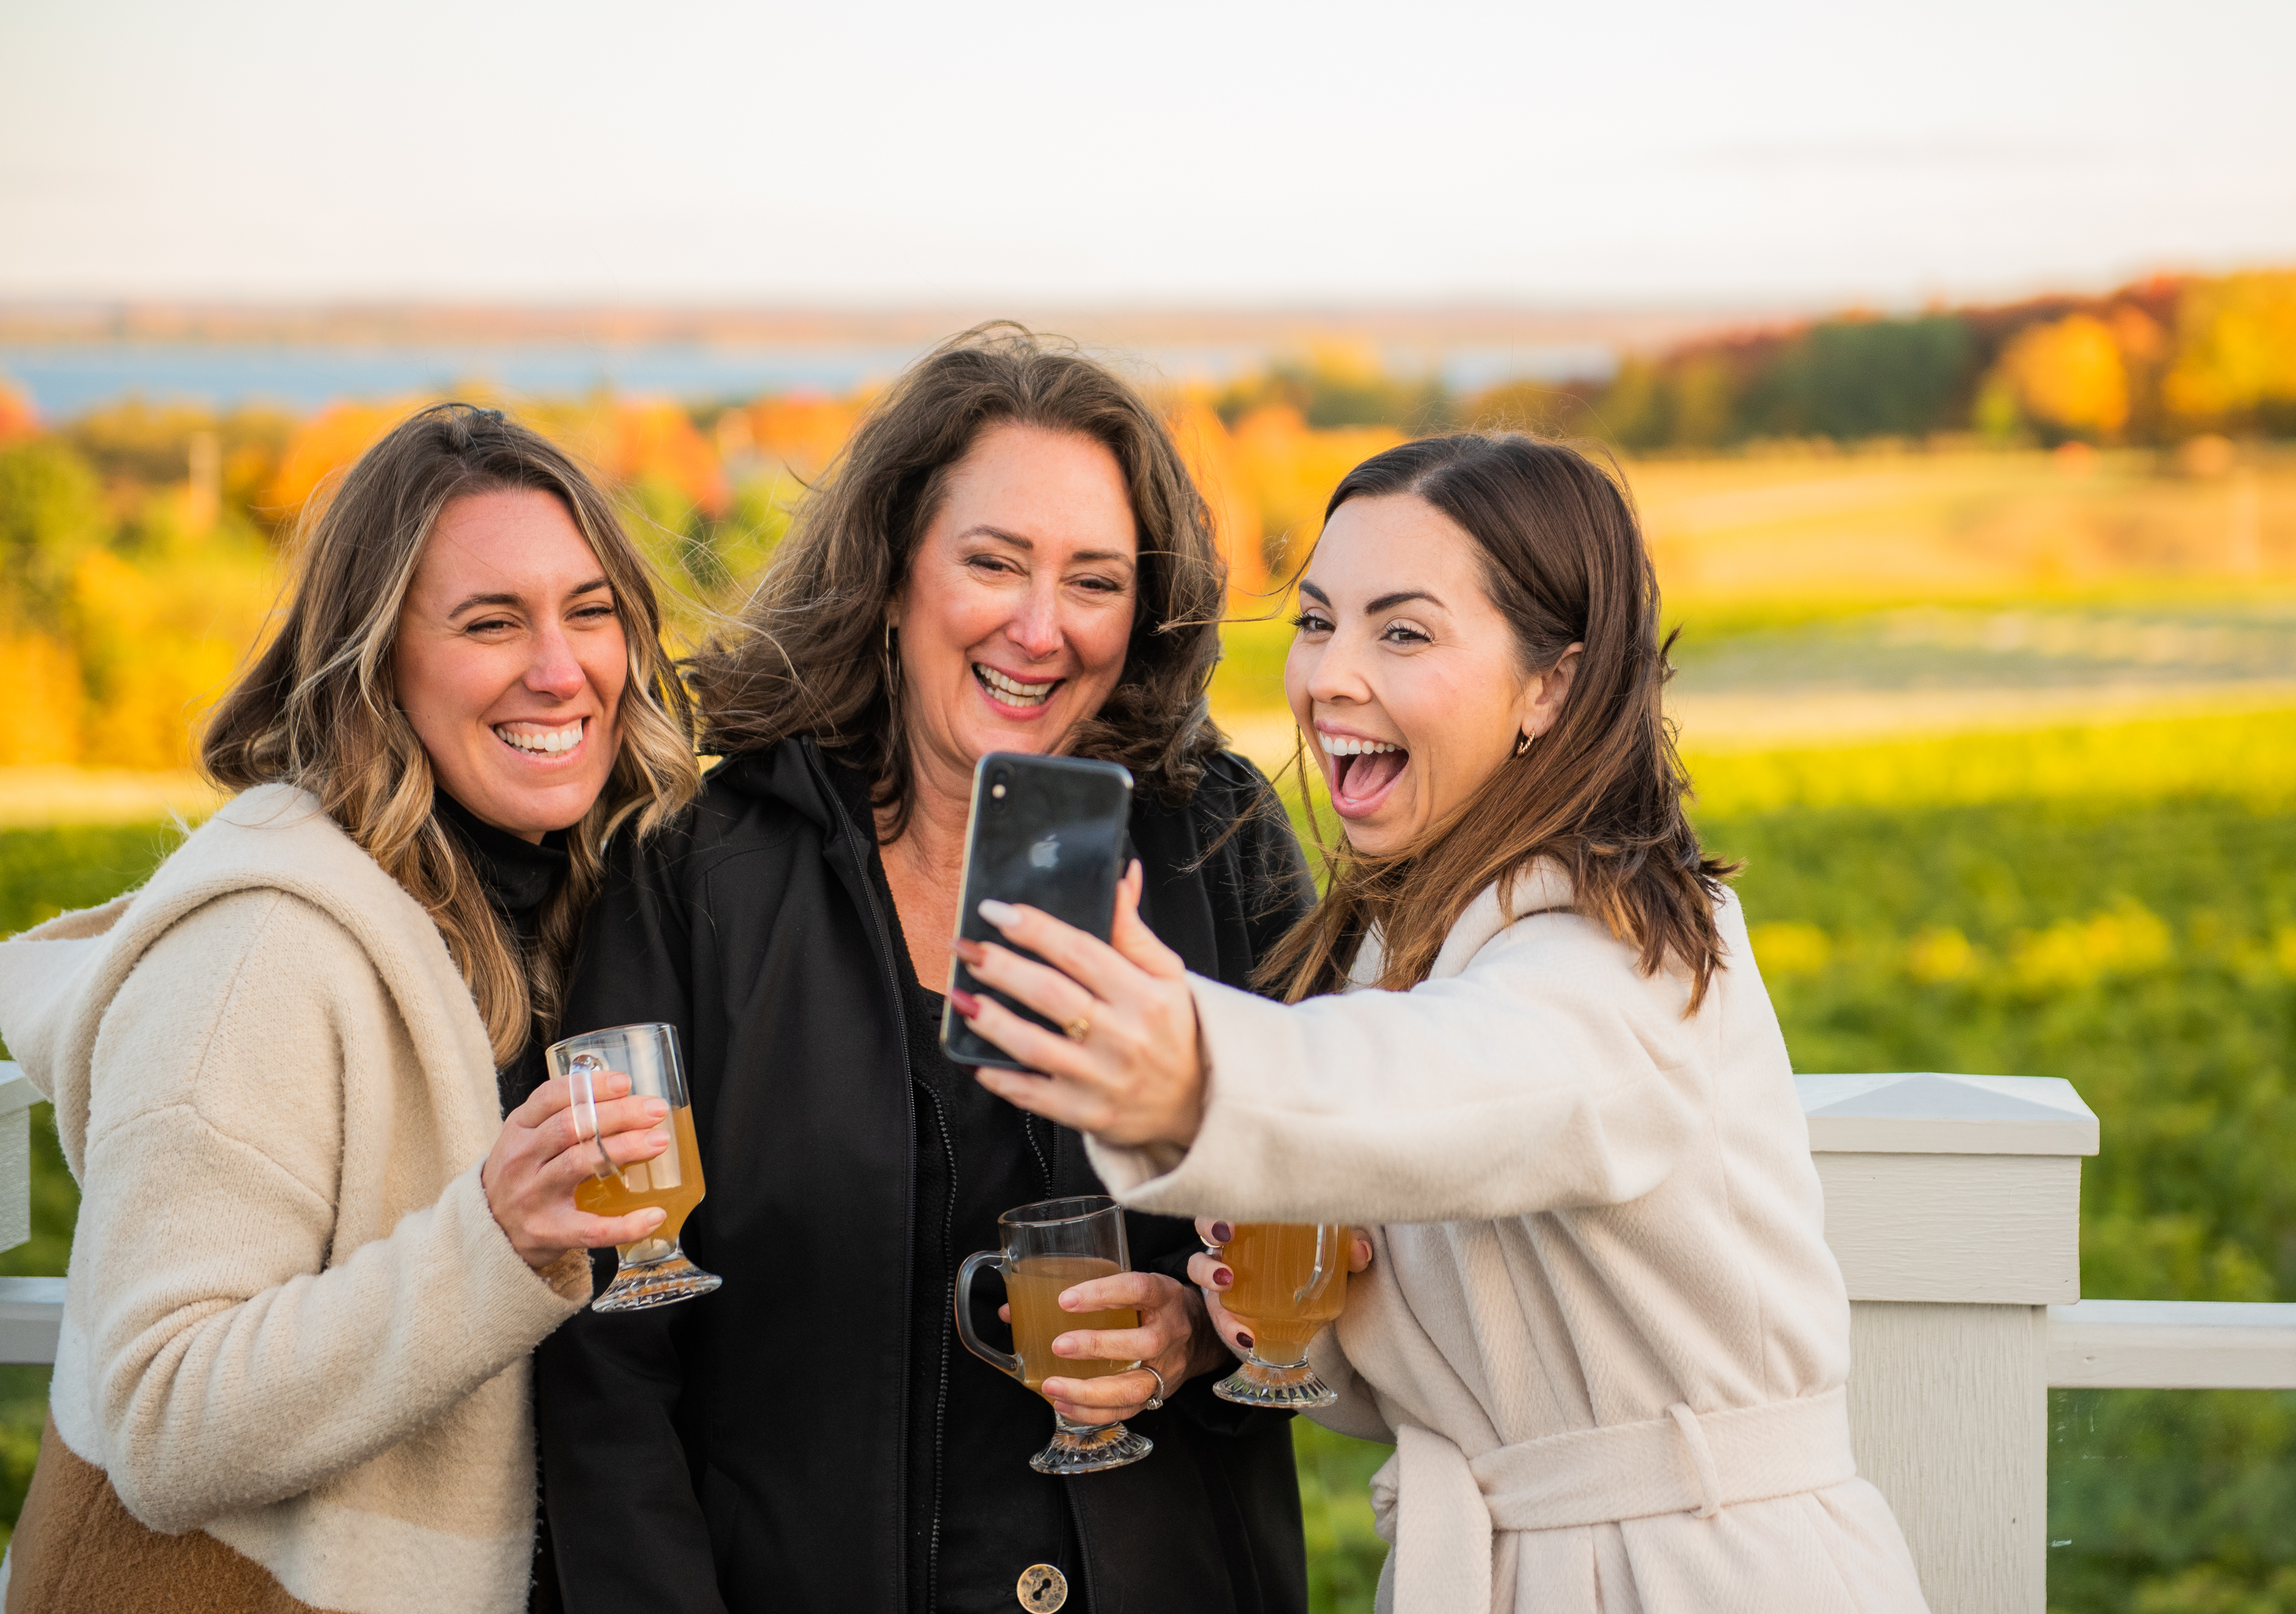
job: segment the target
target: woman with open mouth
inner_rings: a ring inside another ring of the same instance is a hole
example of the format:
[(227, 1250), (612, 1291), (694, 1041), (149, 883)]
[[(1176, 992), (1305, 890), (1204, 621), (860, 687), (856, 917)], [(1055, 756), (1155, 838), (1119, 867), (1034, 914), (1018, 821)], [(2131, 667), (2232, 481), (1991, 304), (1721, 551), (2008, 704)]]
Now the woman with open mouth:
[(690, 824), (618, 861), (589, 926), (571, 997), (586, 1026), (661, 1019), (681, 1028), (709, 1191), (685, 1228), (684, 1248), (725, 1282), (714, 1296), (656, 1313), (579, 1319), (539, 1359), (547, 1503), (562, 1595), (575, 1613), (781, 1608), (989, 1614), (1015, 1609), (1305, 1611), (1307, 1569), (1286, 1417), (1218, 1402), (1203, 1375), (1229, 1365), (1199, 1292), (1184, 1280), (1194, 1232), (1178, 1218), (1128, 1217), (1133, 1271), (1064, 1290), (1068, 1309), (1136, 1308), (1140, 1328), (1060, 1334), (1055, 1355), (1140, 1368), (1045, 1382), (1045, 1396), (1076, 1422), (1124, 1421), (1155, 1442), (1152, 1457), (1113, 1473), (1062, 1479), (1028, 1466), (1044, 1435), (1044, 1400), (956, 1347), (952, 1285), (964, 1254), (998, 1245), (997, 1215), (1036, 1200), (1104, 1193), (1078, 1137), (996, 1099), (939, 1046), (975, 762), (991, 751), (1076, 754), (1121, 762), (1138, 782), (1128, 830), (1149, 879), (1139, 918), (1194, 969), (1241, 989), (1314, 896), (1299, 849), (1265, 778), (1223, 746), (1205, 705), (1226, 582), (1203, 504), (1155, 409), (1119, 377), (1073, 351), (1008, 325), (966, 334), (920, 361), (873, 408), (775, 556), (734, 637), (693, 664), (708, 749), (721, 753)]
[[(980, 1083), (1019, 1106), (1090, 1133), (1093, 1162), (1128, 1206), (1246, 1222), (1378, 1222), (1375, 1258), (1314, 1363), (1341, 1398), (1320, 1420), (1398, 1448), (1372, 1486), (1387, 1559), (1378, 1607), (1403, 1614), (1920, 1610), (1924, 1602), (1895, 1519), (1851, 1461), (1846, 1408), (1850, 1320), (1784, 1046), (1722, 864), (1704, 856), (1681, 807), (1687, 788), (1660, 709), (1666, 667), (1655, 577), (1621, 490), (1577, 452), (1521, 436), (1458, 436), (1406, 444), (1365, 461), (1340, 484), (1303, 579), (1286, 692), (1345, 830), (1324, 902), (1275, 950), (1260, 979), (1290, 1000), (1278, 1005), (1197, 975), (1131, 917), (1136, 876), (1120, 895), (1112, 947), (1026, 908), (982, 907), (1020, 952), (966, 943), (972, 972), (1081, 1035), (1049, 1033), (983, 996), (967, 1023), (1043, 1075), (981, 1069)], [(1206, 1256), (1191, 1269), (1234, 1346), (1218, 1297), (1227, 1270)]]

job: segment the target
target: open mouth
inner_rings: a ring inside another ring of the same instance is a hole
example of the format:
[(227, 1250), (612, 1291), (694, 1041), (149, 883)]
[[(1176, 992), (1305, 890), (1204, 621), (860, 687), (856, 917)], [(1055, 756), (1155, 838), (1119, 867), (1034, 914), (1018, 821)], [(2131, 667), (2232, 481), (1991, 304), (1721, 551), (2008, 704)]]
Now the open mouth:
[(557, 756), (575, 750), (582, 742), (587, 718), (578, 718), (563, 724), (550, 726), (529, 722), (509, 722), (492, 726), (494, 734), (506, 745), (526, 754), (541, 757)]
[(1359, 818), (1376, 811), (1399, 778), (1409, 762), (1409, 752), (1398, 744), (1317, 732), (1316, 740), (1332, 762), (1332, 791), (1334, 806), (1344, 817)]
[(1057, 679), (1038, 683), (1027, 683), (1013, 679), (984, 663), (972, 663), (972, 673), (994, 702), (1011, 707), (1030, 708), (1043, 705), (1062, 680)]

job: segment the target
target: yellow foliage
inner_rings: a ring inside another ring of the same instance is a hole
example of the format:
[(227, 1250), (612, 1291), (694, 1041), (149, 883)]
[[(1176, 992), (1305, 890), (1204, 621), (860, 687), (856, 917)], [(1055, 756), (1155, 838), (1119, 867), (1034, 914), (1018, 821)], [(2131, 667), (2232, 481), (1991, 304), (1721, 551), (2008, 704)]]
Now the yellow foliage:
[(1264, 530), (1254, 488), (1234, 440), (1218, 413), (1202, 402), (1192, 400), (1178, 405), (1168, 419), (1179, 452), (1210, 507), (1216, 536), (1229, 569), (1229, 590), (1238, 610), (1249, 611), (1270, 586), (1263, 544)]
[(1907, 945), (1907, 969), (1914, 978), (1923, 983), (1935, 984), (1964, 979), (1975, 972), (1979, 959), (1974, 947), (1959, 929), (1952, 927), (1930, 928), (1919, 932)]
[(2027, 988), (2054, 989), (2089, 985), (2106, 976), (2136, 973), (2167, 962), (2172, 949), (2169, 928), (2160, 918), (2130, 898), (2112, 911), (2096, 914), (2083, 921), (2062, 920), (2045, 930), (2020, 936), (2011, 965), (2017, 982)]
[(2266, 803), (2296, 802), (2296, 709), (2165, 718), (1849, 745), (1819, 744), (1762, 752), (1702, 752), (1693, 744), (1684, 748), (1702, 811), (1761, 811), (1792, 806), (1979, 803), (2017, 799), (2152, 800), (2196, 794), (2226, 795)]
[(2208, 420), (2247, 411), (2267, 404), (2296, 402), (2296, 270), (2234, 275), (2222, 279), (2194, 282), (2184, 291), (2178, 305), (2178, 358), (2164, 383), (2165, 399), (2172, 413), (2192, 420)]
[(1324, 508), (1339, 482), (1359, 462), (1405, 440), (1403, 433), (1389, 426), (1365, 426), (1312, 431), (1298, 410), (1286, 406), (1273, 406), (1254, 411), (1238, 421), (1233, 434), (1238, 457), (1255, 495), (1268, 557), (1300, 555), (1320, 531)]
[(251, 547), (240, 551), (204, 552), (133, 564), (108, 549), (84, 556), (74, 577), (74, 613), (78, 623), (89, 702), (81, 760), (97, 767), (168, 770), (190, 765), (197, 726), (258, 641), (277, 585), (267, 554)]
[(1798, 922), (1775, 922), (1751, 926), (1750, 936), (1757, 963), (1766, 979), (1821, 974), (1832, 959), (1833, 948), (1826, 933), (1816, 926)]
[(0, 766), (16, 767), (73, 763), (78, 760), (83, 685), (78, 661), (69, 646), (45, 636), (0, 637), (0, 688), (7, 691), (4, 719), (0, 717)]
[(2282, 972), (2292, 977), (2296, 977), (2296, 926), (2282, 926), (2276, 933), (2274, 943), (2274, 959)]
[(2028, 327), (2014, 339), (2000, 361), (2000, 370), (2027, 417), (2062, 430), (2106, 436), (2117, 434), (2128, 421), (2130, 399), (2127, 368), (2112, 330), (2092, 315), (2074, 314), (2054, 323)]

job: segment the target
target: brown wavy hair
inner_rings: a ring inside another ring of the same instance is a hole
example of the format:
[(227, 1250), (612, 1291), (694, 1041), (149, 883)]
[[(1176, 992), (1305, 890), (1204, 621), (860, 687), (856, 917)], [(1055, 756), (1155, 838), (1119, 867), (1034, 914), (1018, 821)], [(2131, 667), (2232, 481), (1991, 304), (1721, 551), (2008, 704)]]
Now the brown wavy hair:
[(958, 334), (917, 362), (874, 404), (802, 508), (733, 630), (714, 638), (685, 664), (703, 721), (705, 751), (748, 750), (807, 734), (870, 776), (889, 844), (905, 831), (914, 791), (913, 757), (894, 713), (883, 627), (887, 605), (906, 580), (922, 535), (943, 501), (953, 472), (988, 426), (1010, 423), (1084, 435), (1106, 445), (1122, 469), (1138, 531), (1136, 613), (1119, 679), (1098, 712), (1075, 730), (1070, 752), (1125, 764), (1143, 789), (1177, 804), (1200, 784), (1204, 757), (1224, 745), (1205, 695), (1217, 660), (1226, 577), (1208, 509), (1159, 413), (1137, 390), (1065, 341), (996, 321)]
[[(652, 572), (597, 485), (562, 449), (496, 411), (449, 402), (408, 418), (361, 456), (330, 498), (315, 499), (301, 521), (299, 557), (281, 629), (216, 708), (204, 733), (201, 761), (209, 778), (231, 791), (278, 781), (310, 790), (344, 830), (430, 912), (472, 992), (499, 1065), (514, 1058), (537, 1026), (554, 1027), (580, 920), (601, 882), (606, 841), (629, 820), (646, 835), (678, 812), (699, 789), (689, 702), (660, 644), (660, 612)], [(567, 833), (570, 874), (541, 911), (537, 947), (527, 957), (492, 906), (460, 838), (433, 814), (435, 780), (427, 753), (397, 702), (390, 672), (400, 608), (429, 536), (444, 509), (458, 498), (512, 488), (548, 492), (564, 506), (607, 576), (627, 644), (628, 678), (617, 712), (618, 751), (607, 784), (587, 814)]]
[[(1403, 991), (1426, 978), (1448, 932), (1483, 889), (1502, 881), (1507, 890), (1540, 858), (1557, 861), (1574, 882), (1575, 907), (1637, 948), (1646, 975), (1673, 960), (1691, 975), (1694, 1011), (1724, 959), (1713, 908), (1735, 866), (1705, 857), (1682, 805), (1690, 787), (1660, 706), (1672, 636), (1661, 639), (1658, 583), (1635, 515), (1617, 482), (1574, 449), (1524, 434), (1461, 434), (1418, 441), (1380, 453), (1352, 470), (1330, 498), (1325, 518), (1352, 498), (1406, 495), (1424, 500), (1463, 529), (1480, 548), (1487, 593), (1511, 626), (1525, 675), (1552, 670), (1573, 643), (1585, 646), (1555, 721), (1525, 754), (1505, 762), (1466, 802), (1409, 847), (1379, 858), (1326, 846), (1327, 898), (1272, 951), (1259, 976), (1293, 1001), (1341, 986), (1362, 941), (1376, 926), (1384, 947), (1381, 987)], [(1308, 778), (1304, 744), (1295, 763)]]

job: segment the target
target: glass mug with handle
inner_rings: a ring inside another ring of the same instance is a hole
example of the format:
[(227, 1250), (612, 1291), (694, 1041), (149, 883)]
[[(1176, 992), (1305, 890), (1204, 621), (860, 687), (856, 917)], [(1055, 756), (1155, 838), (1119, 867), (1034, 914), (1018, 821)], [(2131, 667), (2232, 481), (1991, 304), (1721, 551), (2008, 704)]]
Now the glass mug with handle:
[(1252, 1339), (1247, 1360), (1238, 1371), (1213, 1386), (1216, 1396), (1248, 1406), (1301, 1410), (1329, 1405), (1339, 1398), (1307, 1365), (1308, 1347), (1316, 1334), (1341, 1313), (1354, 1231), (1347, 1224), (1233, 1223), (1227, 1243), (1206, 1247), (1230, 1268), (1234, 1277), (1220, 1303)]
[(551, 1075), (570, 1080), (578, 1133), (586, 1109), (588, 1138), (597, 1139), (595, 1077), (617, 1071), (629, 1077), (631, 1096), (660, 1098), (670, 1110), (656, 1128), (670, 1136), (670, 1146), (652, 1160), (616, 1168), (600, 1144), (598, 1169), (575, 1190), (575, 1204), (586, 1213), (611, 1218), (657, 1206), (668, 1214), (653, 1235), (618, 1248), (619, 1265), (614, 1281), (592, 1302), (592, 1310), (608, 1313), (646, 1309), (712, 1292), (723, 1280), (695, 1266), (681, 1250), (682, 1224), (704, 1196), (703, 1174), (675, 1027), (658, 1022), (596, 1030), (552, 1044), (545, 1053)]
[[(1047, 1378), (1086, 1379), (1133, 1371), (1139, 1363), (1058, 1358), (1052, 1350), (1053, 1339), (1069, 1330), (1136, 1329), (1141, 1325), (1137, 1308), (1122, 1307), (1078, 1313), (1062, 1312), (1058, 1297), (1077, 1283), (1130, 1271), (1121, 1208), (1107, 1197), (1091, 1196), (1049, 1200), (1016, 1207), (998, 1217), (1003, 1248), (970, 1255), (959, 1268), (954, 1309), (960, 1338), (972, 1353), (1039, 1394)], [(1051, 1444), (1029, 1462), (1041, 1474), (1076, 1475), (1121, 1467), (1150, 1454), (1153, 1443), (1119, 1422), (1097, 1426), (1072, 1421), (1055, 1412), (1055, 1431)], [(982, 1341), (972, 1324), (971, 1299), (977, 1273), (993, 1263), (1004, 1274), (1015, 1350), (1005, 1353)]]

